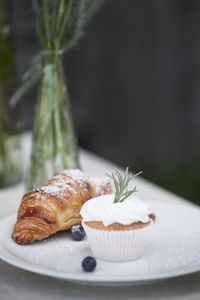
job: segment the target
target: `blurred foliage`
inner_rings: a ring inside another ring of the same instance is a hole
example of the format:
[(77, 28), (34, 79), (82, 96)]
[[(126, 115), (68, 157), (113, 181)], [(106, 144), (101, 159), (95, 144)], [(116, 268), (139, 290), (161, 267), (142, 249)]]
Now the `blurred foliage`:
[(17, 182), (21, 179), (22, 175), (21, 157), (20, 146), (21, 140), (20, 142), (19, 129), (17, 123), (17, 111), (9, 108), (9, 104), (10, 98), (16, 85), (16, 77), (15, 66), (14, 62), (15, 60), (13, 32), (12, 31), (11, 20), (11, 16), (10, 1), (6, 0), (1, 0), (0, 3), (0, 187), (4, 187)]
[(13, 56), (14, 51), (13, 38), (11, 33), (11, 29), (10, 25), (3, 20), (0, 19), (0, 86), (5, 85), (8, 87), (13, 85), (14, 79), (15, 77), (13, 73), (14, 55)]
[(11, 22), (9, 18), (6, 13), (10, 8), (6, 1), (1, 1), (0, 4), (0, 108), (1, 112), (0, 117), (0, 130), (2, 131), (7, 130), (11, 130), (12, 124), (13, 123), (12, 119), (13, 119), (10, 113), (9, 103), (10, 97), (16, 85), (16, 75), (14, 61), (15, 63), (14, 50), (14, 42), (12, 29)]

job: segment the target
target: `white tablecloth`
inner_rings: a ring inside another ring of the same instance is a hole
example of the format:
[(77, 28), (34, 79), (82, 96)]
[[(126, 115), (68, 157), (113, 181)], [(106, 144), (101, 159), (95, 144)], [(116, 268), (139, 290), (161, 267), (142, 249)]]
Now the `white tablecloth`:
[[(36, 274), (18, 269), (0, 260), (0, 300), (21, 299), (31, 300), (34, 299), (42, 300), (47, 299), (49, 300), (62, 299), (111, 299), (115, 300), (120, 299), (150, 299), (154, 300), (159, 299), (163, 299), (200, 300), (200, 272), (193, 274), (150, 285), (134, 287), (95, 287), (78, 285)], [(12, 187), (0, 190), (0, 219), (17, 212), (21, 197), (24, 191), (23, 183)], [(136, 178), (137, 187), (144, 199), (155, 199), (159, 201), (175, 202), (180, 204), (184, 202), (185, 205), (191, 205), (189, 202), (146, 181), (141, 178)], [(113, 164), (90, 153), (82, 150), (80, 154), (82, 169), (91, 175), (100, 176), (113, 170)], [(25, 166), (27, 163), (27, 154), (30, 148), (30, 137), (27, 135), (24, 140), (25, 150)]]

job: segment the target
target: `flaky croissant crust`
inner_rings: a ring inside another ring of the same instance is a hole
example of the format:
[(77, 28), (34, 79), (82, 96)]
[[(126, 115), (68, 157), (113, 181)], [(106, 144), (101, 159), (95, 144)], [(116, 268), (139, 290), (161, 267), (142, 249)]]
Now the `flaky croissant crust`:
[(72, 170), (66, 170), (56, 173), (47, 183), (47, 184), (38, 189), (36, 189), (25, 194), (22, 199), (18, 212), (17, 221), (14, 227), (12, 237), (15, 242), (19, 244), (27, 244), (32, 243), (37, 240), (41, 240), (61, 230), (65, 230), (71, 228), (73, 225), (81, 223), (80, 209), (85, 202), (90, 199), (101, 195), (113, 193), (113, 186), (109, 179), (90, 177), (77, 169)]

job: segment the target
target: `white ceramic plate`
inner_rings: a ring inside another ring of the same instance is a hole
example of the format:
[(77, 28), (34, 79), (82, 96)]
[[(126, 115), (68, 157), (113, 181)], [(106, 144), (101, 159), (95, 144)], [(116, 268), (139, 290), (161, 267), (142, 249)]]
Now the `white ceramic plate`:
[(97, 261), (97, 269), (92, 273), (86, 273), (82, 271), (81, 264), (82, 259), (88, 255), (92, 255), (86, 239), (80, 242), (73, 241), (69, 232), (65, 232), (59, 233), (41, 242), (37, 242), (31, 245), (21, 246), (14, 243), (11, 237), (12, 229), (17, 216), (11, 216), (0, 222), (0, 258), (9, 263), (19, 268), (53, 277), (84, 284), (103, 285), (114, 285), (118, 286), (147, 284), (152, 282), (195, 272), (200, 270), (200, 209), (192, 205), (186, 203), (174, 204), (151, 202), (150, 204), (157, 216), (157, 220), (152, 241), (144, 257), (134, 262), (124, 263), (112, 263)]

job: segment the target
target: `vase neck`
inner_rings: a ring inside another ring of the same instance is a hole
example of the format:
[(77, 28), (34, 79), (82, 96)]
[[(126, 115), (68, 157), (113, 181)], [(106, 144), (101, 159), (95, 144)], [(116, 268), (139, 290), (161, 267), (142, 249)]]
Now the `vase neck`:
[(60, 50), (58, 51), (42, 51), (41, 54), (43, 61), (44, 64), (57, 64), (61, 62), (62, 58), (62, 56), (63, 52)]

